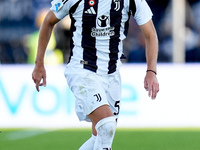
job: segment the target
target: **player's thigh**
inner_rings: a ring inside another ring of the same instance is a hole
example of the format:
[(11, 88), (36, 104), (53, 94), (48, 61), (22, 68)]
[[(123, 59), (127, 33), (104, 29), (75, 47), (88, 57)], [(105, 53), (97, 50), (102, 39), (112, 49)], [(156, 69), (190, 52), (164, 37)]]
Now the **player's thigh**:
[(88, 116), (91, 120), (94, 126), (96, 125), (96, 123), (103, 119), (108, 117), (113, 116), (113, 114), (111, 110), (109, 105), (103, 105), (97, 108), (90, 114)]

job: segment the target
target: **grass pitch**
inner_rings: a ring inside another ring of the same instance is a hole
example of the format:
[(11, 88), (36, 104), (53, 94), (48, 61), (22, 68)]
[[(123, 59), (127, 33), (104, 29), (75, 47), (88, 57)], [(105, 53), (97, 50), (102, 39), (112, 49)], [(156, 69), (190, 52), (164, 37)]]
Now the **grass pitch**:
[[(114, 140), (113, 145), (113, 150), (200, 150), (200, 129), (191, 129), (185, 128), (187, 129), (117, 129)], [(88, 129), (75, 129), (55, 130), (21, 129), (1, 129), (0, 136), (0, 150), (77, 150), (91, 135), (91, 131)]]

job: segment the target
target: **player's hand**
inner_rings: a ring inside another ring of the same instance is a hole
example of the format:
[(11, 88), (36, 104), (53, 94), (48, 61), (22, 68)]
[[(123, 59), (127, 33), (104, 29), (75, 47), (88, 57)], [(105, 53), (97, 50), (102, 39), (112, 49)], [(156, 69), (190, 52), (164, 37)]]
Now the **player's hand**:
[(44, 67), (44, 65), (36, 65), (34, 69), (32, 74), (32, 78), (36, 86), (37, 91), (39, 92), (39, 86), (46, 86), (46, 71)]
[(148, 92), (148, 96), (151, 97), (152, 100), (156, 98), (157, 94), (159, 91), (159, 84), (156, 76), (155, 73), (151, 72), (147, 72), (144, 80), (144, 87)]

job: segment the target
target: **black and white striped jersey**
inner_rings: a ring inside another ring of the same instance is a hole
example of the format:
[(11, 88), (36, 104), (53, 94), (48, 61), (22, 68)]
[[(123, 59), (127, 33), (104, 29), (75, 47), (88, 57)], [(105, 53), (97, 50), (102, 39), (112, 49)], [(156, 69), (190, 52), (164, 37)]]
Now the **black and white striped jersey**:
[(72, 65), (75, 67), (79, 67), (83, 68), (88, 69), (99, 74), (109, 74), (114, 72), (119, 69), (121, 63), (120, 58), (123, 52), (123, 47), (122, 40), (124, 40), (126, 36), (128, 31), (129, 19), (131, 15), (135, 18), (136, 22), (140, 25), (144, 24), (149, 21), (152, 17), (152, 13), (148, 5), (145, 0), (53, 0), (51, 9), (54, 13), (57, 18), (60, 19), (64, 18), (65, 16), (69, 14), (71, 19), (71, 53), (70, 60), (68, 65)]

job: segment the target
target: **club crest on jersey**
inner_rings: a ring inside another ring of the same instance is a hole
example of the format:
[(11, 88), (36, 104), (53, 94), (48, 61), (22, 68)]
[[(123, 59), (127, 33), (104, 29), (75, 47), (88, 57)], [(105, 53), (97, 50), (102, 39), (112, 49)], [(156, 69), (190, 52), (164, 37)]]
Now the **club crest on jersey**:
[(90, 6), (94, 6), (95, 4), (95, 0), (89, 0), (89, 4)]
[(115, 6), (114, 10), (117, 11), (120, 9), (120, 1), (122, 0), (113, 0), (115, 4)]

